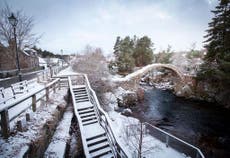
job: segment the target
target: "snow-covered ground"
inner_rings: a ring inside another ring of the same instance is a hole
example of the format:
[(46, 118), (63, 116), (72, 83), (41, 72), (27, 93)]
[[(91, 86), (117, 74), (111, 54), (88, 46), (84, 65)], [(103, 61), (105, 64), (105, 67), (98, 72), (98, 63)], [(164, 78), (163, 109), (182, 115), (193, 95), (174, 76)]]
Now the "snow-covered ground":
[(69, 132), (71, 124), (71, 123), (73, 116), (72, 107), (69, 106), (67, 109), (67, 110), (64, 115), (62, 120), (59, 124), (55, 132), (50, 144), (49, 145), (45, 153), (45, 156), (43, 157), (50, 157), (61, 158), (65, 157), (65, 153), (67, 145), (67, 143), (70, 138)]
[(75, 75), (80, 74), (73, 71), (71, 66), (69, 67), (68, 67), (65, 69), (61, 71), (56, 75), (59, 76), (64, 76), (71, 75)]
[[(13, 130), (15, 133), (15, 135), (10, 137), (6, 140), (1, 138), (0, 141), (0, 157), (9, 158), (15, 158), (22, 157), (22, 155), (28, 148), (29, 144), (35, 140), (36, 138), (40, 137), (40, 133), (39, 132), (43, 129), (41, 129), (46, 121), (53, 117), (52, 116), (52, 115), (56, 109), (57, 106), (66, 104), (64, 99), (63, 98), (67, 91), (66, 89), (62, 89), (54, 93), (50, 96), (50, 100), (47, 104), (47, 105), (44, 104), (39, 107), (36, 112), (33, 113), (29, 108), (26, 112), (32, 114), (31, 121), (27, 122), (27, 128), (28, 130), (24, 132), (20, 132)], [(25, 118), (25, 114), (24, 112), (21, 116), (15, 119), (15, 123), (18, 120), (22, 120), (20, 119)]]
[[(122, 93), (126, 93), (126, 91), (120, 87), (119, 88), (115, 90), (115, 94), (111, 93), (106, 93), (105, 96), (109, 101), (108, 106), (110, 106), (109, 110), (110, 109), (111, 109), (108, 113), (112, 128), (116, 138), (118, 142), (121, 146), (124, 151), (128, 154), (128, 157), (137, 157), (137, 150), (139, 142), (134, 138), (136, 137), (127, 137), (126, 133), (129, 126), (133, 125), (137, 125), (140, 123), (137, 119), (130, 117), (125, 116), (120, 113), (115, 111), (115, 110), (118, 106), (117, 105), (116, 98), (121, 97)], [(166, 158), (170, 157), (177, 158), (187, 158), (187, 156), (169, 147), (166, 147), (165, 143), (164, 143), (152, 136), (148, 134), (146, 134), (143, 138), (143, 156), (147, 158)]]

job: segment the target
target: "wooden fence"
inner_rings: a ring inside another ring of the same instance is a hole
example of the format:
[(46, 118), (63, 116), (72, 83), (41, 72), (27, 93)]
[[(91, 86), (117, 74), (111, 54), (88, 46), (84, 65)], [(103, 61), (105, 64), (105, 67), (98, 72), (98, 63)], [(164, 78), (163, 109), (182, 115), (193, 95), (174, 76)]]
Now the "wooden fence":
[[(19, 98), (15, 100), (14, 100), (8, 104), (2, 105), (0, 108), (0, 112), (1, 120), (0, 125), (1, 123), (1, 132), (4, 138), (8, 138), (10, 134), (10, 121), (14, 120), (17, 117), (28, 109), (32, 107), (33, 112), (36, 112), (37, 102), (44, 98), (47, 100), (45, 101), (49, 100), (49, 95), (52, 90), (55, 94), (57, 88), (61, 89), (60, 88), (60, 84), (59, 83), (60, 79), (58, 78), (49, 83), (44, 87), (40, 89), (34, 91), (30, 93), (27, 93)], [(10, 118), (9, 117), (9, 110), (13, 108), (24, 101), (25, 101), (31, 98), (32, 100), (31, 104), (23, 109), (21, 109), (19, 113), (16, 115)], [(45, 94), (38, 98), (37, 98), (36, 94), (41, 93), (39, 92), (45, 91)]]

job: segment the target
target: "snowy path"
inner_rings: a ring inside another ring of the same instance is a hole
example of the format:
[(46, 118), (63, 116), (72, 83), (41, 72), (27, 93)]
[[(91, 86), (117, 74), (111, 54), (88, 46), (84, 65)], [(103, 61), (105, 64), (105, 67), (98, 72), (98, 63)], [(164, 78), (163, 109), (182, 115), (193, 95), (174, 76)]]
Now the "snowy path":
[(47, 157), (64, 158), (65, 156), (66, 149), (67, 147), (67, 143), (70, 138), (69, 132), (71, 124), (71, 121), (73, 117), (72, 107), (68, 106), (66, 111), (63, 117), (63, 118), (59, 124), (51, 141), (51, 142), (48, 147), (45, 153), (45, 156), (43, 156), (49, 158)]

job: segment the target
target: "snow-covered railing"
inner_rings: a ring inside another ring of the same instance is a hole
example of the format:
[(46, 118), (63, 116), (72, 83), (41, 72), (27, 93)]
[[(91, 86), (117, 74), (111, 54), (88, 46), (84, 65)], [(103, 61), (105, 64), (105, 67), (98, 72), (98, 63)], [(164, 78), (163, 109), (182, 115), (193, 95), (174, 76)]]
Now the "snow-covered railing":
[(31, 85), (33, 85), (32, 83), (36, 82), (36, 79), (33, 79), (28, 81), (26, 80), (25, 80), (21, 82), (16, 83), (11, 85), (11, 88), (8, 88), (6, 89), (2, 87), (0, 89), (0, 105), (3, 104), (7, 104), (7, 102), (13, 99), (16, 99), (16, 95), (19, 94), (23, 94), (25, 92), (29, 92), (30, 88), (31, 90)]
[(203, 154), (200, 149), (172, 135), (157, 127), (150, 124), (146, 122), (144, 122), (143, 125), (144, 125), (146, 129), (145, 131), (152, 135), (163, 142), (165, 142), (166, 146), (169, 147), (173, 148), (180, 152), (181, 152), (190, 157), (195, 158), (205, 158)]
[(110, 124), (111, 124), (108, 116), (101, 107), (96, 95), (95, 91), (91, 88), (87, 75), (84, 75), (85, 83), (87, 90), (90, 96), (90, 101), (94, 106), (97, 113), (99, 117), (99, 121), (102, 126), (105, 130), (109, 139), (109, 142), (112, 147), (113, 153), (114, 153), (116, 157), (121, 158), (128, 158), (128, 157), (119, 144), (116, 139), (113, 132), (111, 127)]
[[(36, 103), (45, 97), (47, 101), (48, 99), (49, 101), (49, 95), (52, 90), (56, 93), (56, 89), (59, 85), (58, 86), (60, 78), (58, 78), (49, 83), (44, 87), (40, 89), (38, 89), (30, 93), (26, 93), (26, 94), (14, 100), (8, 104), (3, 104), (5, 105), (0, 107), (1, 123), (1, 132), (4, 138), (8, 138), (10, 134), (10, 121), (14, 120), (16, 118), (21, 114), (31, 107), (33, 111), (36, 111)], [(29, 99), (30, 99), (31, 97), (32, 101), (29, 105), (24, 107), (18, 111), (16, 112), (18, 113), (10, 118), (9, 115), (9, 110), (10, 110), (15, 107), (19, 104)], [(36, 94), (43, 92), (41, 91), (45, 91), (45, 94), (37, 98)]]

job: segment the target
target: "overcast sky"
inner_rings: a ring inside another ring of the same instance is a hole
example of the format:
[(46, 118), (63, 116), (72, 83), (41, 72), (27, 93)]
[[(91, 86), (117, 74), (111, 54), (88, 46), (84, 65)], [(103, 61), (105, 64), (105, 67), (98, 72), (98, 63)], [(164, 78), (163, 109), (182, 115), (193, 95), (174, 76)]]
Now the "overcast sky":
[(106, 54), (112, 53), (114, 44), (117, 36), (125, 37), (127, 35), (131, 36), (136, 35), (139, 37), (146, 35), (151, 38), (157, 51), (168, 48), (166, 47), (169, 43), (175, 51), (188, 50), (191, 46), (192, 43), (196, 42), (197, 48), (202, 48), (203, 37), (213, 14), (210, 12), (216, 5), (218, 0), (0, 0), (0, 8), (3, 7), (5, 2), (14, 10), (23, 10), (25, 14), (34, 18), (35, 23), (34, 32), (42, 35), (41, 41), (37, 45), (43, 49), (59, 53), (62, 48), (65, 53), (73, 53), (81, 51), (88, 44), (94, 46), (101, 47)]

